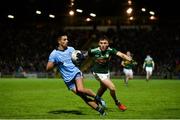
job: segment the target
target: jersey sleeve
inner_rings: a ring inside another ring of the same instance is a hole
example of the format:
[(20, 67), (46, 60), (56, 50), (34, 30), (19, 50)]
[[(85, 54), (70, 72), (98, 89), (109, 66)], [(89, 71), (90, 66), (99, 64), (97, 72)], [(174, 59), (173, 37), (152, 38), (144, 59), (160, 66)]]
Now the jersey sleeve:
[(89, 49), (88, 52), (88, 56), (92, 57), (93, 55), (92, 49)]
[(49, 56), (49, 57), (48, 61), (51, 62), (55, 63), (56, 62), (56, 58), (54, 52), (52, 52)]
[(111, 54), (116, 55), (118, 51), (114, 48), (111, 48)]
[(68, 48), (71, 52), (75, 50), (75, 48), (73, 47), (68, 47)]

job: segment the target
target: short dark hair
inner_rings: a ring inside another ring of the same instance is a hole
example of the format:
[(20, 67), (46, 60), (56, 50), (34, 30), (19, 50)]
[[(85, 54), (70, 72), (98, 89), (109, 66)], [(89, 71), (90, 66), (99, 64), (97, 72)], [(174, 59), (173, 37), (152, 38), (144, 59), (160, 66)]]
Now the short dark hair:
[(99, 38), (99, 42), (101, 40), (107, 40), (109, 43), (109, 38), (105, 35), (104, 35)]
[(55, 33), (54, 38), (55, 40), (59, 40), (57, 39), (62, 36), (68, 35), (65, 31), (59, 31)]

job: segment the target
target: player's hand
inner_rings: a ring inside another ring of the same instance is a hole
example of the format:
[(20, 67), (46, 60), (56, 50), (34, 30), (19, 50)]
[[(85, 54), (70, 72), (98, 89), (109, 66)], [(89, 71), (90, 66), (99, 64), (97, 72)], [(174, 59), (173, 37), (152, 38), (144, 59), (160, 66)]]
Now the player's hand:
[(85, 58), (84, 55), (81, 53), (77, 53), (77, 57), (79, 61), (85, 60), (83, 59)]
[(82, 53), (77, 53), (77, 55), (76, 55), (78, 59), (76, 61), (75, 65), (80, 67), (82, 63), (82, 62), (84, 59), (85, 58)]
[(131, 61), (132, 63), (133, 60), (131, 56), (127, 56), (129, 57), (129, 61)]
[(134, 60), (133, 60), (130, 62), (134, 65), (135, 65), (139, 64)]

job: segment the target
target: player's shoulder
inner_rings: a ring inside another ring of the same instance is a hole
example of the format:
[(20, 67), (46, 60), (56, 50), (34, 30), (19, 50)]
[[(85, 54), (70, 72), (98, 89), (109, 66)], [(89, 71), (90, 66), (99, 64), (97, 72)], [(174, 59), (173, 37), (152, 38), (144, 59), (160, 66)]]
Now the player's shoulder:
[(145, 58), (145, 61), (148, 61), (149, 59), (150, 58)]
[(68, 46), (67, 49), (71, 50), (75, 50), (75, 48), (71, 46)]
[(108, 47), (108, 49), (113, 51), (117, 51), (117, 49), (112, 47)]
[(56, 49), (52, 50), (53, 51), (49, 54), (56, 54), (57, 50), (58, 49)]
[(112, 50), (116, 48), (108, 47), (107, 50)]
[(57, 53), (57, 50), (55, 49), (53, 50), (52, 50), (49, 56), (50, 57), (56, 57)]
[(69, 49), (74, 49), (74, 47), (70, 46), (66, 47)]
[(95, 47), (97, 48), (92, 48), (91, 47), (90, 52), (93, 52), (100, 51), (99, 47)]
[(109, 51), (113, 49), (109, 47), (105, 50), (109, 50)]
[(118, 52), (117, 49), (110, 47), (108, 47), (107, 51), (112, 52), (110, 53), (116, 54)]

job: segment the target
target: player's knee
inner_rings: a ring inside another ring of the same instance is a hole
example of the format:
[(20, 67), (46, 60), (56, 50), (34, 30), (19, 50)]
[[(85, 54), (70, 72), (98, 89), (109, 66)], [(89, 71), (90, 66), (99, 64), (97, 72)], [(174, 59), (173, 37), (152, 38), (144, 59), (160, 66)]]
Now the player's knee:
[(107, 90), (106, 86), (104, 89), (103, 87), (103, 91), (106, 91)]
[(84, 88), (77, 88), (77, 92), (80, 93), (84, 93)]
[(112, 87), (109, 87), (110, 92), (111, 91), (115, 91), (116, 90), (115, 86), (110, 86)]
[(88, 98), (84, 93), (78, 92), (77, 93), (78, 97), (79, 96), (87, 103), (90, 101), (92, 101), (92, 99)]

